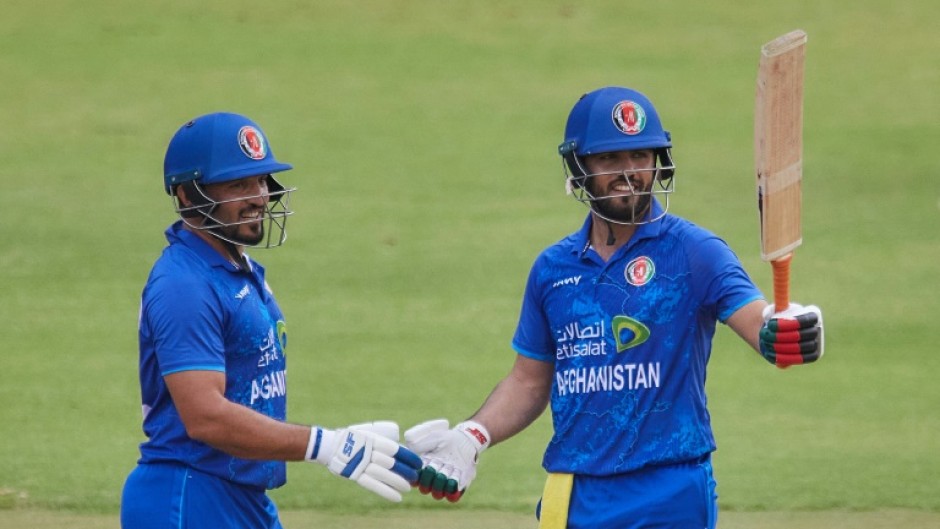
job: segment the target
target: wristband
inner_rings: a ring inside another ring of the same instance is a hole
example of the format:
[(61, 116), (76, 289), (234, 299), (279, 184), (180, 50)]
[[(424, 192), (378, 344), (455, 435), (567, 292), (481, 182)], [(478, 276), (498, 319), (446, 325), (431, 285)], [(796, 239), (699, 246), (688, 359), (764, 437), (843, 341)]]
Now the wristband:
[(321, 428), (316, 426), (311, 426), (311, 434), (308, 443), (305, 459), (309, 461), (314, 461), (326, 465), (328, 464), (333, 452), (332, 448), (335, 437), (335, 432), (331, 430)]
[(477, 454), (481, 453), (490, 445), (491, 439), (489, 432), (483, 425), (475, 421), (470, 420), (459, 423), (454, 429), (459, 431), (472, 440), (475, 446)]

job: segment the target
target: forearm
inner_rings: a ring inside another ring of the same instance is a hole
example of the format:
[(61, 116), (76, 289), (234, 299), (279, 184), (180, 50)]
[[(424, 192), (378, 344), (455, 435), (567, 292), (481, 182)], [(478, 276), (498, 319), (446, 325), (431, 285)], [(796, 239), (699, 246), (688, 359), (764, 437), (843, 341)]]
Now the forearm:
[(728, 326), (756, 351), (760, 353), (759, 338), (759, 333), (764, 321), (762, 314), (763, 309), (767, 306), (767, 302), (763, 300), (755, 300), (735, 312), (726, 322)]
[(492, 445), (511, 437), (523, 430), (541, 415), (549, 402), (553, 369), (554, 365), (525, 358), (520, 356), (510, 373), (495, 387), (479, 410), (471, 418), (484, 425), (490, 434)]
[(304, 460), (311, 432), (311, 427), (283, 422), (266, 416), (253, 410), (232, 402), (226, 401), (221, 403), (218, 410), (204, 417), (191, 428), (187, 425), (187, 432), (191, 437), (229, 454), (239, 458), (293, 461)]
[(220, 372), (195, 370), (181, 372), (166, 376), (165, 381), (188, 436), (234, 456), (249, 459), (290, 460), (303, 460), (310, 436), (310, 427), (287, 423), (269, 417), (249, 408), (226, 399), (224, 395), (225, 377)]

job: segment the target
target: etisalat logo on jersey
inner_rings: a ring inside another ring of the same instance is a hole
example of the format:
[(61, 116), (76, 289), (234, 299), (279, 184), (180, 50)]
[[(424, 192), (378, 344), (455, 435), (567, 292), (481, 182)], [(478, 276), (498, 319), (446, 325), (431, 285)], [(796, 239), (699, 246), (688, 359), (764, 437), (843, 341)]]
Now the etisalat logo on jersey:
[(610, 331), (617, 353), (622, 353), (647, 341), (651, 334), (650, 329), (640, 321), (625, 315), (616, 315), (611, 320), (609, 332), (606, 326), (603, 321), (597, 321), (592, 324), (583, 324), (577, 321), (571, 322), (555, 332), (556, 336), (556, 359), (561, 360), (585, 356), (603, 356), (608, 354), (608, 343), (607, 336)]

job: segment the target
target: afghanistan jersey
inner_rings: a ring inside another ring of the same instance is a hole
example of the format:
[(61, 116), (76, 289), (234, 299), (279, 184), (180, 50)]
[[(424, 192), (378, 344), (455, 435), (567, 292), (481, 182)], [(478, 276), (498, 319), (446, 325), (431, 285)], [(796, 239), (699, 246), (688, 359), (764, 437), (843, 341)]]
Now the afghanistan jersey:
[(547, 471), (605, 476), (627, 472), (647, 466), (694, 460), (716, 449), (706, 405), (705, 378), (716, 321), (723, 322), (744, 305), (762, 297), (727, 244), (709, 232), (671, 214), (654, 223), (638, 226), (632, 238), (605, 263), (589, 246), (591, 221), (590, 214), (582, 229), (543, 251), (533, 265), (526, 287), (519, 323), (511, 345), (520, 355), (555, 364), (551, 398), (554, 433), (542, 461)]
[(148, 440), (141, 444), (141, 463), (166, 461), (177, 462), (240, 484), (263, 488), (275, 488), (286, 483), (286, 467), (283, 461), (248, 460), (236, 458), (188, 436), (162, 377), (186, 370), (210, 370), (224, 373), (226, 379), (225, 398), (277, 420), (286, 419), (286, 396), (285, 361), (286, 329), (283, 316), (265, 280), (263, 267), (248, 260), (250, 270), (243, 271), (194, 234), (184, 229), (179, 221), (165, 232), (169, 244), (155, 264), (143, 291), (139, 325), (140, 366), (139, 370), (144, 417), (143, 428)]

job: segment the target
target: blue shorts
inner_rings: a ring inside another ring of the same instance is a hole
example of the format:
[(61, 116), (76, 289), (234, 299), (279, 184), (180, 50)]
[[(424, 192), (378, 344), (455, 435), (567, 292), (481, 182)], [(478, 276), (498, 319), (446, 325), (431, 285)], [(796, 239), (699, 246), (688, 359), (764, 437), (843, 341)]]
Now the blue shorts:
[[(710, 458), (706, 458), (702, 461), (646, 468), (634, 472), (610, 476), (595, 476), (575, 475), (571, 483), (567, 520), (556, 525), (571, 529), (593, 528), (618, 529), (636, 529), (654, 527), (685, 529), (715, 529), (717, 522), (717, 493)], [(537, 518), (541, 515), (542, 506), (540, 501), (537, 511)], [(542, 522), (547, 526), (548, 519)]]
[(168, 463), (140, 464), (129, 474), (124, 486), (121, 504), (121, 528), (126, 529), (193, 529), (197, 528), (232, 529), (282, 529), (276, 506), (262, 489), (247, 487), (178, 464)]

